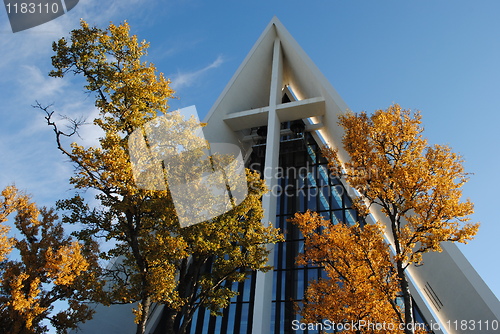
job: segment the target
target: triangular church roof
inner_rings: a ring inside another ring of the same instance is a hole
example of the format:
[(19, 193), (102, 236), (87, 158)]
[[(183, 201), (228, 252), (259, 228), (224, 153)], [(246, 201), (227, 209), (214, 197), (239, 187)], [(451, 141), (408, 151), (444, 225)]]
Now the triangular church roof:
[[(207, 115), (204, 122), (208, 123), (206, 130), (206, 137), (211, 142), (227, 142), (228, 138), (233, 138), (235, 142), (239, 141), (234, 136), (234, 130), (264, 125), (268, 121), (264, 110), (269, 104), (270, 98), (274, 40), (279, 39), (283, 58), (283, 71), (281, 88), (288, 86), (299, 101), (306, 101), (320, 103), (323, 111), (320, 119), (315, 120), (325, 126), (324, 140), (331, 145), (340, 140), (338, 136), (342, 131), (333, 131), (338, 128), (338, 115), (348, 110), (347, 105), (329, 82), (309, 57), (290, 34), (277, 17), (273, 17), (232, 77)], [(262, 114), (240, 119), (240, 125), (237, 120), (231, 118), (231, 114), (248, 112), (252, 110), (263, 110)], [(292, 120), (294, 114), (287, 117), (280, 117), (281, 121)], [(288, 108), (281, 115), (290, 113)], [(295, 102), (299, 105), (307, 103)], [(307, 118), (298, 116), (294, 118)], [(217, 129), (212, 131), (212, 127)]]

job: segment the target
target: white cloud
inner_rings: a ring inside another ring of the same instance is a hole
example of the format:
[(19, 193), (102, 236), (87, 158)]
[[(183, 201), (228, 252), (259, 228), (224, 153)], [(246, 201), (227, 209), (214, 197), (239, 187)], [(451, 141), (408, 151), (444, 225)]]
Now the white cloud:
[(60, 94), (63, 93), (63, 88), (67, 85), (67, 81), (56, 78), (49, 77), (46, 73), (43, 73), (39, 67), (32, 65), (21, 65), (21, 70), (17, 78), (24, 91), (23, 94), (29, 97), (31, 96), (40, 99), (44, 99), (52, 97), (56, 94)]
[(188, 87), (192, 85), (196, 82), (208, 71), (212, 69), (217, 68), (224, 63), (224, 59), (220, 54), (212, 63), (201, 69), (196, 71), (186, 72), (179, 72), (171, 78), (172, 85), (171, 85), (174, 90), (178, 90), (183, 87)]
[(8, 77), (12, 77), (12, 70), (16, 70), (20, 65), (28, 63), (32, 64), (38, 61), (47, 62), (52, 53), (51, 48), (52, 42), (69, 35), (70, 31), (79, 27), (80, 18), (84, 18), (90, 25), (107, 26), (110, 21), (116, 20), (123, 21), (126, 15), (136, 15), (146, 10), (144, 5), (141, 0), (102, 1), (94, 0), (87, 0), (85, 1), (80, 1), (75, 8), (66, 14), (46, 23), (18, 33), (12, 33), (5, 11), (0, 11), (0, 42), (0, 50), (2, 50), (2, 60), (0, 63), (0, 69), (3, 75), (0, 81), (4, 80)]

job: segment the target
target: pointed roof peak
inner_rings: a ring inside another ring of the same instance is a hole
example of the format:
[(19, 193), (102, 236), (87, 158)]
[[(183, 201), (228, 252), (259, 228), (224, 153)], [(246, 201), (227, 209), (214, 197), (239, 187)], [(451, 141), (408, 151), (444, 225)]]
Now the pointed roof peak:
[(280, 21), (276, 15), (274, 15), (271, 20), (270, 23), (270, 24), (277, 25), (277, 24), (282, 25), (281, 21)]
[[(281, 88), (288, 86), (298, 100), (319, 101), (326, 101), (327, 108), (327, 114), (323, 116), (323, 121), (329, 124), (329, 128), (333, 133), (337, 125), (337, 115), (346, 111), (347, 106), (332, 86), (280, 21), (277, 16), (273, 16), (266, 27), (257, 40), (205, 118), (207, 134), (207, 139), (212, 142), (220, 142), (232, 137), (236, 143), (238, 136), (228, 124), (227, 118), (230, 114), (269, 107), (270, 98), (274, 43), (279, 40), (282, 69), (280, 82)], [(334, 139), (327, 135), (326, 131), (327, 142), (332, 143)]]

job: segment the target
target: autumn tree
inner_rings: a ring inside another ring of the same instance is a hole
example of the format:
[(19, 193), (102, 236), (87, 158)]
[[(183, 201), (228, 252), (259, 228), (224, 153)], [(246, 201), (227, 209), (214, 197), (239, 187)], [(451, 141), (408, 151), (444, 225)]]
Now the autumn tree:
[[(86, 303), (100, 287), (93, 278), (94, 272), (89, 268), (95, 265), (95, 258), (88, 254), (84, 245), (65, 235), (62, 224), (52, 209), (38, 208), (27, 195), (20, 192), (12, 185), (1, 191), (0, 209), (0, 327), (4, 333), (21, 334), (46, 333), (48, 329), (43, 321), (48, 321), (60, 333), (66, 333), (70, 329), (76, 328), (79, 322), (92, 318), (93, 311)], [(7, 234), (11, 227), (15, 227), (11, 238)], [(13, 218), (13, 224), (6, 225), (8, 218)], [(60, 302), (64, 302), (67, 307), (63, 308)], [(53, 307), (58, 301), (58, 308)]]
[[(90, 207), (80, 195), (59, 202), (59, 208), (67, 211), (65, 221), (83, 226), (77, 236), (82, 240), (100, 239), (107, 242), (109, 250), (101, 252), (101, 258), (115, 261), (111, 269), (104, 270), (107, 281), (107, 303), (139, 303), (138, 308), (134, 310), (138, 333), (144, 333), (152, 303), (164, 304), (163, 328), (166, 333), (184, 333), (196, 309), (202, 306), (217, 314), (236, 293), (229, 288), (227, 283), (243, 281), (254, 270), (267, 270), (266, 264), (268, 252), (265, 245), (279, 240), (278, 231), (271, 226), (267, 228), (261, 224), (262, 214), (260, 198), (267, 189), (255, 173), (243, 171), (243, 184), (251, 183), (247, 196), (236, 201), (234, 191), (227, 185), (229, 197), (226, 210), (215, 210), (212, 218), (202, 222), (196, 221), (181, 224), (179, 210), (195, 215), (197, 210), (205, 214), (218, 204), (206, 196), (213, 183), (221, 179), (230, 180), (237, 171), (219, 166), (234, 166), (229, 155), (209, 153), (211, 147), (197, 135), (200, 124), (192, 118), (185, 119), (177, 112), (168, 112), (168, 100), (174, 95), (169, 82), (152, 64), (142, 61), (149, 45), (130, 35), (127, 23), (117, 26), (112, 24), (105, 30), (93, 27), (82, 21), (81, 28), (72, 31), (70, 39), (61, 39), (52, 46), (56, 54), (51, 58), (54, 68), (50, 75), (54, 77), (63, 77), (71, 73), (83, 77), (87, 82), (86, 89), (95, 94), (95, 105), (100, 114), (92, 122), (104, 132), (96, 147), (85, 147), (76, 143), (66, 146), (63, 138), (76, 134), (82, 122), (72, 120), (69, 132), (62, 131), (50, 107), (37, 106), (46, 112), (47, 124), (53, 128), (58, 149), (71, 160), (77, 171), (70, 181), (79, 190), (95, 190), (99, 206)], [(174, 187), (183, 188), (186, 194), (199, 200), (197, 205), (174, 205)], [(208, 171), (213, 176), (202, 178)], [(136, 156), (133, 152), (145, 152)], [(182, 180), (174, 184), (173, 180)]]
[[(404, 321), (408, 324), (414, 322), (412, 300), (405, 271), (411, 264), (422, 264), (422, 253), (441, 250), (441, 242), (458, 242), (465, 243), (473, 238), (478, 229), (478, 224), (469, 223), (469, 215), (473, 213), (473, 203), (469, 200), (461, 201), (462, 187), (468, 180), (468, 175), (464, 170), (462, 157), (452, 152), (448, 146), (438, 145), (430, 146), (422, 135), (421, 117), (420, 113), (402, 109), (399, 105), (394, 105), (385, 110), (378, 110), (370, 116), (363, 112), (359, 114), (349, 113), (340, 116), (339, 124), (345, 129), (342, 143), (347, 155), (331, 148), (326, 148), (323, 152), (333, 172), (343, 176), (349, 185), (359, 192), (360, 196), (355, 201), (355, 206), (361, 214), (367, 214), (371, 208), (379, 208), (389, 221), (386, 230), (390, 240), (394, 247), (395, 270), (399, 281), (399, 290), (404, 301)], [(412, 329), (407, 329), (405, 333), (412, 333)]]
[[(351, 226), (343, 224), (335, 224), (316, 213), (308, 211), (304, 213), (296, 213), (291, 220), (297, 225), (304, 237), (304, 249), (297, 259), (297, 265), (310, 265), (324, 267), (327, 277), (309, 282), (304, 295), (303, 307), (299, 311), (305, 323), (317, 323), (327, 319), (340, 325), (346, 323), (346, 333), (363, 333), (386, 332), (390, 326), (393, 333), (402, 333), (398, 325), (404, 321), (403, 309), (397, 303), (399, 283), (387, 245), (383, 240), (382, 229), (380, 225), (366, 225), (362, 227), (358, 224)], [(386, 324), (385, 331), (378, 331), (368, 328), (348, 327), (352, 324), (363, 324), (361, 323)]]

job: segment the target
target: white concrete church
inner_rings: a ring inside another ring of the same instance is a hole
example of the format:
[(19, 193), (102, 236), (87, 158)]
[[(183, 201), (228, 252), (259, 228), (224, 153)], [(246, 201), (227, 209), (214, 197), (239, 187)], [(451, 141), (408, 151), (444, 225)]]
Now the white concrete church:
[[(266, 184), (271, 189), (287, 184), (302, 189), (293, 196), (268, 195), (263, 198), (265, 213), (264, 222), (271, 221), (277, 227), (287, 231), (286, 241), (275, 245), (270, 253), (270, 263), (275, 269), (265, 273), (257, 273), (236, 287), (239, 292), (221, 317), (211, 316), (208, 310), (198, 309), (192, 321), (189, 333), (243, 333), (247, 334), (288, 333), (317, 333), (312, 331), (293, 331), (292, 322), (298, 318), (291, 304), (301, 299), (308, 281), (323, 276), (322, 269), (300, 268), (294, 266), (295, 258), (303, 244), (300, 233), (287, 220), (293, 213), (309, 209), (316, 211), (333, 221), (352, 223), (358, 220), (356, 212), (352, 209), (348, 186), (340, 181), (335, 185), (329, 177), (325, 159), (320, 156), (319, 147), (326, 144), (338, 148), (342, 156), (341, 139), (343, 131), (337, 123), (338, 115), (348, 110), (347, 105), (277, 18), (273, 18), (242, 63), (215, 103), (204, 121), (208, 124), (204, 129), (205, 138), (211, 143), (229, 143), (238, 145), (243, 153), (247, 166), (266, 171), (289, 167), (309, 169), (307, 175), (276, 178), (274, 173), (264, 173)], [(426, 254), (424, 266), (407, 268), (418, 319), (432, 325), (433, 333), (500, 333), (500, 302), (454, 244), (445, 244), (443, 253)], [(80, 326), (83, 333), (135, 333), (135, 327), (129, 306), (99, 307), (94, 319)], [(148, 327), (148, 333), (160, 333), (162, 311), (160, 306), (154, 309)], [(483, 326), (474, 331), (462, 330), (460, 324), (462, 320), (472, 321)], [(375, 219), (385, 222), (385, 216), (374, 210), (366, 222)], [(314, 192), (315, 196), (303, 196)]]

